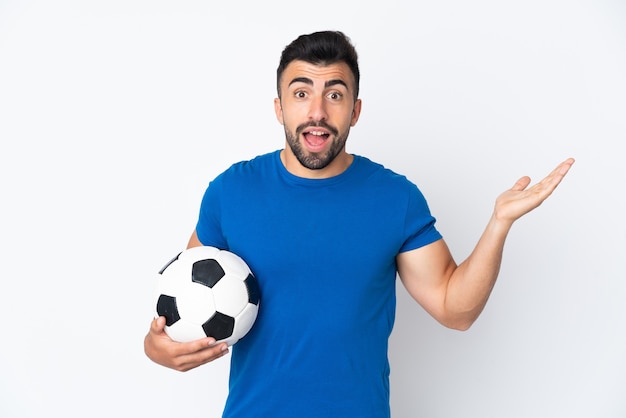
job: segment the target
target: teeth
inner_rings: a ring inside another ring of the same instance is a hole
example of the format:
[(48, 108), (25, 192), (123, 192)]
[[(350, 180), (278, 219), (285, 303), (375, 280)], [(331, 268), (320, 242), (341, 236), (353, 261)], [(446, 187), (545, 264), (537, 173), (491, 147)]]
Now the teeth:
[(309, 134), (317, 136), (322, 136), (326, 134), (323, 132), (315, 131), (311, 131), (307, 133), (309, 133)]

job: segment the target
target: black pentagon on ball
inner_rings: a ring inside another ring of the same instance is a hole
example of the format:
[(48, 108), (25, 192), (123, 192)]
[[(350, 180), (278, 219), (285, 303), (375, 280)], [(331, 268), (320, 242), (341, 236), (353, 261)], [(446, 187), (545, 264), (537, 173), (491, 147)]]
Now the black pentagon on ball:
[(212, 288), (221, 278), (225, 276), (225, 272), (216, 259), (205, 259), (194, 262), (192, 269), (192, 281), (206, 286)]
[(248, 298), (250, 304), (259, 305), (260, 295), (259, 286), (256, 277), (251, 274), (250, 273), (244, 282), (246, 286), (248, 293)]
[(231, 336), (233, 332), (235, 323), (235, 319), (227, 315), (221, 313), (217, 311), (209, 320), (202, 325), (203, 330), (207, 336), (215, 338), (217, 340), (221, 340), (227, 338)]
[(159, 296), (156, 309), (159, 316), (164, 316), (166, 319), (166, 325), (171, 326), (179, 320), (180, 320), (180, 315), (177, 306), (176, 302), (176, 298), (171, 296), (163, 294)]

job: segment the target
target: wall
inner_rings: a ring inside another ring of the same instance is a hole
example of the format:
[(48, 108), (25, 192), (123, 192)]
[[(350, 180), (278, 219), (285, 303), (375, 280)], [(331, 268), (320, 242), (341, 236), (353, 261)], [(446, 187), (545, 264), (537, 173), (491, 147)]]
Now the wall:
[(231, 163), (283, 146), (282, 129), (274, 118), (275, 70), (281, 49), (297, 35), (323, 29), (341, 29), (351, 36), (361, 55), (363, 112), (350, 137), (348, 151), (368, 156), (411, 178), (421, 187), (458, 262), (467, 256), (481, 233), (497, 196), (525, 174), (537, 181), (569, 155), (578, 162), (550, 200), (515, 225), (507, 243), (501, 276), (486, 310), (473, 328), (462, 334), (436, 324), (399, 287), (397, 324), (391, 339), (392, 403), (394, 417), (626, 417), (625, 267), (626, 243), (623, 148), (626, 131), (626, 7), (623, 2), (604, 0), (501, 2), (492, 1), (334, 2), (323, 0), (310, 5), (284, 1), (212, 3), (196, 1), (4, 1), (0, 1), (0, 116), (2, 204), (1, 229), (3, 277), (0, 281), (3, 323), (0, 362), (0, 417), (219, 416), (226, 395), (227, 359), (184, 374), (159, 367), (144, 357), (142, 343), (151, 318), (151, 291), (156, 270), (185, 244), (195, 224), (199, 201), (208, 181)]

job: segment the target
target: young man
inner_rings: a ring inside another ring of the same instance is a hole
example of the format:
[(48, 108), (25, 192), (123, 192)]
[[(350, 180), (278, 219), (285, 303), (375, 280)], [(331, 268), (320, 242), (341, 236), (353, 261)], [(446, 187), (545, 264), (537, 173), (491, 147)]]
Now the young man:
[[(345, 145), (351, 127), (357, 123), (361, 109), (357, 55), (348, 38), (339, 32), (321, 32), (301, 36), (284, 49), (277, 73), (278, 98), (274, 102), (277, 119), (284, 126), (286, 142), (285, 148), (232, 166), (210, 183), (201, 203), (199, 220), (187, 246), (211, 245), (232, 251), (246, 260), (258, 279), (263, 302), (256, 323), (248, 335), (233, 346), (229, 394), (224, 417), (342, 417), (389, 417), (389, 366), (387, 356), (388, 339), (394, 323), (396, 272), (412, 297), (442, 325), (464, 331), (476, 320), (486, 303), (498, 275), (505, 239), (514, 221), (541, 204), (552, 193), (574, 162), (568, 158), (543, 180), (528, 189), (530, 178), (524, 177), (496, 199), (494, 213), (471, 255), (460, 266), (455, 263), (418, 188), (405, 178), (365, 158), (347, 153)], [(182, 372), (222, 357), (229, 349), (209, 338), (187, 343), (173, 342), (164, 332), (164, 318), (156, 318), (145, 339), (145, 353), (155, 362)]]

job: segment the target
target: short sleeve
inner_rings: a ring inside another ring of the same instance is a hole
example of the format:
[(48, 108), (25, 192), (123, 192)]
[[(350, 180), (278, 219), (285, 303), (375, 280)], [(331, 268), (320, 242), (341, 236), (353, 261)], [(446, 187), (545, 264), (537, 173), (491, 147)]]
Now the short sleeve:
[(400, 250), (402, 252), (413, 250), (432, 243), (442, 238), (442, 236), (435, 226), (436, 220), (431, 213), (426, 200), (420, 190), (414, 185), (411, 186), (407, 207), (405, 222), (405, 234), (406, 238)]
[(227, 248), (226, 240), (222, 232), (221, 224), (222, 204), (220, 191), (222, 187), (223, 180), (222, 176), (219, 176), (209, 184), (203, 196), (201, 203), (198, 220), (196, 226), (196, 231), (198, 238), (203, 245), (212, 246), (223, 249)]

